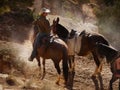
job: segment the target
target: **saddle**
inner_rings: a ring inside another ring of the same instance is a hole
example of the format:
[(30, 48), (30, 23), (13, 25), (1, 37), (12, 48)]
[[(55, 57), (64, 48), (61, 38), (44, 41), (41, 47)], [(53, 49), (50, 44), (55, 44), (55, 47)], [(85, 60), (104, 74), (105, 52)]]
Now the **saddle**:
[(46, 35), (42, 37), (40, 41), (41, 44), (39, 45), (46, 45), (48, 47), (50, 43), (54, 42), (55, 38), (57, 38), (59, 37), (54, 35), (50, 35), (46, 36)]
[(72, 29), (69, 35), (69, 37), (70, 39), (74, 37), (76, 32), (78, 32)]
[(46, 53), (46, 52), (51, 45), (54, 41), (56, 38), (59, 38), (54, 35), (53, 36), (47, 35), (49, 36), (45, 36), (41, 38), (40, 46), (42, 46), (43, 44), (44, 48), (44, 53)]

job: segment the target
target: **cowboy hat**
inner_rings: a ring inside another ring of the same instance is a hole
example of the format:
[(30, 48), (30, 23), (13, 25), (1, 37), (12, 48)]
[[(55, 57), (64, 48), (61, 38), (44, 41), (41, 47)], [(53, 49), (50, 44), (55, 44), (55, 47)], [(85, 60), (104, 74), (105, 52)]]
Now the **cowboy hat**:
[(42, 8), (42, 12), (49, 13), (50, 13), (50, 10), (46, 8)]

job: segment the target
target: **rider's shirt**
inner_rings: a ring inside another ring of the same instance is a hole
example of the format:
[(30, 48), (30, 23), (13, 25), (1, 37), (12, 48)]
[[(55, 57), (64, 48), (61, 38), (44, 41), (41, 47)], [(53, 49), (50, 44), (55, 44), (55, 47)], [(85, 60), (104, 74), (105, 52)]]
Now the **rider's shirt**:
[(50, 24), (48, 20), (47, 20), (45, 16), (41, 15), (40, 16), (34, 23), (34, 24), (39, 26), (39, 31), (40, 33), (44, 33), (49, 34), (50, 32)]

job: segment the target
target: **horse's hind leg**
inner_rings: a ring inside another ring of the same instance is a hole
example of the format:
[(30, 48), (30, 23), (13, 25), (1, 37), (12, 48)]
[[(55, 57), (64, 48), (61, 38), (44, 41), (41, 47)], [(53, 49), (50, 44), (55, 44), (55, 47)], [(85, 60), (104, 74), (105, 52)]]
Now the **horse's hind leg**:
[(38, 63), (38, 67), (41, 69), (41, 65), (40, 58), (36, 58)]
[(95, 90), (99, 90), (99, 86), (98, 81), (96, 77), (97, 76), (92, 76), (91, 79), (92, 79), (94, 84), (95, 84)]
[(98, 59), (96, 54), (92, 53), (93, 55), (94, 60), (96, 64), (97, 65), (93, 75), (91, 76), (96, 76), (96, 74), (98, 71), (98, 70), (100, 63)]
[(109, 90), (113, 90), (112, 83), (113, 85), (113, 81), (114, 83), (117, 79), (113, 74), (109, 84)]
[(120, 77), (119, 79), (119, 90), (120, 90)]
[(104, 90), (103, 84), (103, 80), (101, 74), (99, 72), (98, 78), (100, 82), (100, 87), (101, 89), (99, 90)]
[(98, 56), (96, 52), (94, 50), (92, 53), (96, 66), (96, 68), (94, 74), (91, 76), (95, 76), (99, 74), (100, 72), (101, 74), (102, 68), (103, 63), (99, 61), (101, 60), (98, 59)]
[(72, 65), (71, 56), (69, 56), (69, 69), (71, 72)]
[(60, 67), (58, 62), (56, 63), (55, 61), (58, 61), (56, 60), (54, 61), (54, 65), (57, 71), (58, 75), (58, 81), (57, 79), (56, 84), (59, 84), (60, 80), (60, 76), (61, 72)]
[(101, 89), (99, 90), (104, 90), (103, 84), (103, 80), (101, 74), (103, 64), (102, 60), (98, 68), (98, 74), (97, 72), (98, 76), (98, 79), (100, 83), (100, 87)]

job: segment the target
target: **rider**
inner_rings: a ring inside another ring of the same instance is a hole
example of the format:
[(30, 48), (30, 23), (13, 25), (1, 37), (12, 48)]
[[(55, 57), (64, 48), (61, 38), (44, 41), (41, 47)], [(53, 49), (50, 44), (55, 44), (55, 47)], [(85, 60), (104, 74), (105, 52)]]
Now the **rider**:
[(40, 42), (40, 40), (41, 40), (43, 36), (51, 34), (50, 33), (51, 29), (50, 28), (50, 24), (48, 20), (47, 21), (46, 17), (50, 12), (50, 10), (46, 8), (44, 8), (43, 7), (42, 12), (37, 20), (37, 21), (38, 22), (33, 24), (38, 24), (39, 33), (37, 35), (35, 40), (34, 41), (33, 50), (31, 55), (29, 59), (29, 61), (33, 61), (33, 60), (35, 57), (37, 53), (37, 47)]

